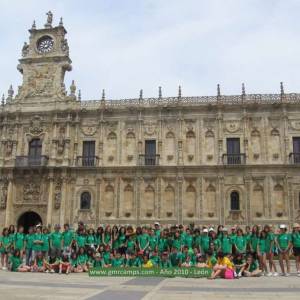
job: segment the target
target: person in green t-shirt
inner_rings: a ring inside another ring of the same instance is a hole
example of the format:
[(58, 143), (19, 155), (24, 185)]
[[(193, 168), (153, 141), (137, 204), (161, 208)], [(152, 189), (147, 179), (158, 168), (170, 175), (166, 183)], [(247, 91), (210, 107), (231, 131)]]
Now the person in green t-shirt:
[(292, 240), (293, 252), (295, 259), (296, 270), (299, 277), (300, 275), (300, 225), (297, 223), (296, 222), (293, 226), (293, 230), (291, 238)]
[(31, 267), (31, 271), (34, 272), (43, 272), (47, 269), (44, 266), (44, 257), (41, 251), (40, 251), (36, 253), (33, 266)]
[[(269, 271), (268, 276), (274, 275), (272, 276), (278, 276), (277, 269), (276, 265), (274, 261), (274, 255), (276, 247), (275, 240), (275, 235), (272, 230), (272, 227), (268, 225), (265, 225), (263, 231), (265, 231), (266, 235), (266, 259), (268, 260), (269, 264)], [(273, 275), (272, 273), (273, 271)]]
[(112, 243), (112, 236), (111, 229), (110, 225), (107, 225), (105, 228), (103, 236), (103, 243), (105, 246), (108, 245), (111, 247)]
[(33, 253), (33, 258), (34, 260), (37, 254), (37, 253), (42, 251), (43, 241), (43, 235), (41, 230), (42, 230), (41, 226), (37, 226), (36, 229), (36, 233), (34, 235), (33, 243), (32, 247)]
[(9, 232), (7, 227), (5, 227), (4, 229), (3, 227), (2, 235), (0, 241), (0, 246), (1, 262), (2, 270), (7, 270), (8, 256), (9, 255), (12, 243), (11, 239), (9, 236)]
[(25, 246), (25, 239), (24, 228), (23, 226), (19, 226), (17, 232), (14, 237), (14, 249), (20, 250), (21, 254), (24, 250)]
[[(289, 276), (290, 271), (290, 267), (289, 254), (291, 247), (291, 236), (287, 231), (287, 227), (285, 224), (281, 224), (279, 228), (280, 228), (280, 231), (275, 240), (278, 248), (279, 254), (279, 262), (282, 273), (285, 276)], [(285, 272), (285, 269), (284, 262), (285, 260), (287, 272)]]
[(99, 246), (103, 244), (103, 238), (104, 230), (102, 226), (99, 226), (97, 229), (95, 236), (96, 248), (97, 251), (99, 247)]
[(34, 237), (35, 239), (35, 234), (33, 228), (34, 227), (29, 227), (28, 232), (25, 237), (25, 241), (26, 259), (26, 265), (31, 266), (33, 262), (32, 251), (33, 243)]
[(116, 253), (116, 254), (112, 260), (112, 267), (124, 267), (125, 263), (124, 259), (121, 255), (120, 253)]
[(236, 232), (236, 236), (234, 242), (235, 249), (237, 253), (242, 253), (242, 254), (246, 253), (246, 248), (247, 244), (246, 239), (241, 228), (238, 228)]
[(259, 239), (257, 243), (257, 253), (259, 260), (260, 264), (260, 268), (266, 275), (268, 272), (266, 260), (266, 235), (265, 231), (261, 231)]
[(50, 246), (49, 244), (50, 236), (49, 229), (46, 227), (44, 227), (42, 231), (42, 239), (43, 243), (41, 247), (41, 250), (45, 258), (48, 257), (49, 253)]
[(154, 230), (153, 229), (149, 229), (149, 250), (152, 251), (156, 251), (158, 246), (158, 238), (155, 234)]
[(128, 259), (126, 261), (126, 267), (141, 267), (141, 260), (138, 258), (137, 257), (135, 252), (129, 252), (128, 255)]
[(80, 247), (78, 252), (77, 261), (78, 266), (77, 267), (78, 269), (84, 271), (82, 272), (87, 272), (88, 270), (87, 261), (88, 263), (88, 257), (85, 251), (85, 249), (84, 247)]
[(243, 276), (248, 277), (258, 277), (262, 275), (262, 270), (260, 270), (256, 261), (253, 257), (254, 256), (249, 255), (247, 258), (246, 263), (244, 267), (242, 267), (241, 272)]
[(71, 246), (71, 244), (74, 239), (74, 233), (70, 228), (69, 224), (67, 223), (65, 224), (64, 225), (64, 230), (62, 234), (62, 243), (63, 251), (68, 251)]
[(62, 234), (60, 231), (60, 225), (58, 224), (56, 224), (54, 228), (54, 233), (53, 231), (50, 237), (50, 247), (52, 252), (54, 252), (57, 257), (59, 257), (61, 256), (62, 242)]
[(100, 253), (96, 253), (94, 257), (93, 266), (93, 268), (103, 268), (105, 265)]
[(18, 249), (15, 249), (13, 253), (9, 258), (9, 270), (13, 272), (29, 272), (31, 268), (30, 267), (23, 264), (23, 259), (21, 253), (22, 252)]
[(260, 233), (259, 232), (259, 227), (256, 225), (255, 224), (252, 228), (252, 231), (249, 237), (248, 242), (248, 248), (250, 252), (252, 255), (256, 255), (257, 251), (257, 247)]
[(205, 228), (202, 230), (201, 241), (201, 254), (206, 254), (208, 252), (210, 244), (210, 239), (208, 235), (208, 230), (209, 229)]
[(95, 249), (96, 242), (94, 229), (90, 228), (87, 233), (85, 245), (89, 248), (96, 250)]
[(159, 240), (159, 239), (161, 235), (160, 223), (159, 222), (155, 222), (154, 225), (154, 232), (158, 240)]
[(220, 239), (220, 248), (222, 252), (226, 255), (233, 253), (232, 252), (232, 240), (229, 236), (228, 233), (228, 229), (224, 227), (223, 229), (222, 227), (222, 235), (218, 235), (220, 236), (219, 241)]
[(171, 262), (168, 257), (168, 252), (163, 252), (161, 256), (161, 259), (159, 265), (160, 268), (171, 268), (172, 266)]
[(139, 251), (144, 251), (148, 249), (149, 245), (149, 236), (147, 232), (147, 228), (145, 227), (143, 227), (142, 230), (142, 234), (138, 235), (137, 240), (139, 249), (141, 250)]

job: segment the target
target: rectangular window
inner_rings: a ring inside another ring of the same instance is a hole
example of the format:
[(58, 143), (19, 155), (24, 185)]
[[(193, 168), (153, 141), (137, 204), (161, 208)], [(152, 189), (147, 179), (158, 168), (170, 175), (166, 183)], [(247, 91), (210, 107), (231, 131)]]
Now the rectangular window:
[(240, 139), (238, 138), (227, 138), (226, 143), (227, 141), (227, 163), (230, 164), (241, 164), (240, 145)]
[(155, 165), (156, 163), (156, 140), (146, 140), (145, 143), (145, 165)]
[(300, 137), (293, 137), (293, 147), (294, 163), (300, 163)]
[(40, 139), (33, 139), (29, 144), (28, 161), (29, 165), (39, 165), (41, 164), (42, 148), (42, 143)]
[(82, 165), (85, 166), (94, 166), (95, 164), (95, 141), (84, 141), (83, 144), (82, 161)]

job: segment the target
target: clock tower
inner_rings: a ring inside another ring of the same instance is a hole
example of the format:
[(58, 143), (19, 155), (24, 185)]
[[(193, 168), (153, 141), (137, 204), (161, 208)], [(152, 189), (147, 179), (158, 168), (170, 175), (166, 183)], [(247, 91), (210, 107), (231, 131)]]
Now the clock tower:
[(19, 61), (18, 70), (23, 74), (23, 80), (22, 84), (19, 88), (18, 93), (14, 101), (24, 104), (45, 103), (49, 103), (59, 101), (66, 101), (75, 100), (74, 96), (67, 96), (64, 83), (64, 78), (65, 72), (71, 70), (71, 60), (69, 57), (69, 49), (67, 39), (65, 38), (66, 32), (61, 18), (58, 26), (52, 27), (53, 15), (50, 11), (47, 14), (47, 21), (43, 29), (37, 29), (34, 21), (31, 29), (29, 30), (30, 36), (28, 45), (25, 41), (22, 51), (22, 57)]

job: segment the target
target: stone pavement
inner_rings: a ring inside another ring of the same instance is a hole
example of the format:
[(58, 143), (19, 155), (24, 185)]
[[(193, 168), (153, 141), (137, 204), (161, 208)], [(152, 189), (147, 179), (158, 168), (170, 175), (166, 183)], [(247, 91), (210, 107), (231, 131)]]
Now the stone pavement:
[(230, 299), (270, 299), (275, 300), (275, 298), (286, 299), (300, 299), (300, 277), (295, 276), (270, 278), (269, 277), (253, 278), (242, 278), (238, 280), (224, 280), (218, 279), (213, 281), (205, 279), (167, 278), (121, 278), (95, 277), (91, 278), (86, 274), (79, 274), (61, 275), (57, 274), (15, 273), (0, 271), (0, 299), (6, 300), (13, 299), (78, 299), (101, 300), (138, 300), (142, 299), (173, 300), (182, 299), (186, 300), (203, 298), (216, 300), (225, 298)]

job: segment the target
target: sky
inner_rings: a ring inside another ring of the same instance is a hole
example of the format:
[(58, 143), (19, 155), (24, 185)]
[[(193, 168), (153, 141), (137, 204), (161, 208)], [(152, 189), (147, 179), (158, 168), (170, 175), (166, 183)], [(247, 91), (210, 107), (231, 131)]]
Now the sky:
[(53, 25), (57, 25), (60, 17), (63, 17), (70, 49), (73, 70), (67, 73), (65, 80), (68, 89), (73, 78), (81, 91), (83, 100), (101, 99), (101, 90), (105, 88), (107, 99), (138, 98), (139, 90), (143, 89), (145, 97), (158, 97), (158, 87), (161, 86), (163, 96), (177, 96), (178, 85), (182, 85), (182, 96), (215, 95), (217, 83), (221, 84), (221, 94), (241, 94), (241, 83), (245, 83), (247, 93), (278, 93), (280, 89), (280, 82), (284, 81), (285, 92), (300, 92), (300, 0), (87, 0), (83, 1), (79, 0), (0, 0), (0, 93), (6, 93), (11, 83), (16, 91), (23, 78), (16, 68), (23, 44), (29, 37), (28, 30), (35, 19), (38, 28), (42, 28), (46, 21), (46, 12), (50, 10), (54, 13)]

